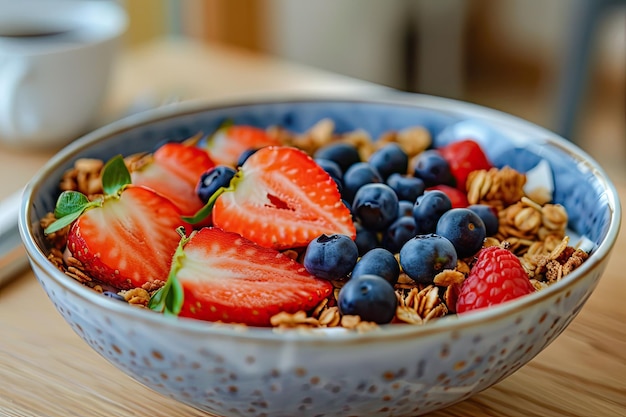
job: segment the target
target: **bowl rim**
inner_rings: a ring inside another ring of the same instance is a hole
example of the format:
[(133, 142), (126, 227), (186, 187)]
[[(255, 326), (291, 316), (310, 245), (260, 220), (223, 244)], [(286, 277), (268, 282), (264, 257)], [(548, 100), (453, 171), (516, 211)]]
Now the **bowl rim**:
[[(97, 129), (83, 136), (65, 147), (53, 156), (35, 175), (24, 188), (19, 215), (19, 231), (30, 261), (65, 290), (102, 309), (113, 311), (130, 319), (158, 326), (166, 326), (204, 336), (210, 335), (271, 342), (302, 342), (313, 341), (321, 343), (360, 343), (368, 340), (417, 338), (439, 333), (458, 333), (520, 313), (546, 300), (567, 293), (568, 289), (583, 280), (594, 269), (602, 266), (610, 254), (618, 235), (621, 223), (621, 207), (616, 188), (601, 166), (582, 149), (547, 129), (513, 115), (472, 103), (423, 94), (381, 90), (377, 95), (368, 94), (367, 98), (357, 94), (321, 95), (308, 93), (252, 94), (224, 99), (186, 101), (132, 115)], [(530, 132), (557, 147), (591, 172), (601, 183), (611, 211), (609, 226), (605, 239), (596, 247), (592, 256), (565, 279), (537, 292), (499, 305), (460, 316), (448, 316), (432, 321), (427, 325), (393, 324), (380, 326), (379, 330), (370, 332), (281, 330), (274, 328), (248, 327), (236, 324), (215, 323), (186, 318), (171, 317), (144, 309), (136, 308), (102, 296), (91, 289), (75, 281), (53, 266), (37, 245), (33, 237), (33, 228), (38, 226), (29, 223), (34, 196), (40, 189), (42, 181), (61, 164), (73, 159), (81, 152), (93, 145), (125, 131), (160, 121), (212, 110), (261, 104), (302, 103), (308, 102), (349, 103), (372, 104), (414, 107), (477, 118), (488, 123), (499, 122), (511, 128)]]

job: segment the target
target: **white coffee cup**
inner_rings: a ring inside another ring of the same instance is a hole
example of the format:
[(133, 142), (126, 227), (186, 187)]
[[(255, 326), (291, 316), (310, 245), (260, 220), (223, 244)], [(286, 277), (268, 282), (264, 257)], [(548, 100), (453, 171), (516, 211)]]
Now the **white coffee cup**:
[(0, 144), (8, 147), (34, 149), (53, 149), (65, 145), (92, 127), (105, 97), (114, 59), (118, 49), (120, 39), (128, 24), (128, 18), (123, 8), (113, 0), (0, 0)]

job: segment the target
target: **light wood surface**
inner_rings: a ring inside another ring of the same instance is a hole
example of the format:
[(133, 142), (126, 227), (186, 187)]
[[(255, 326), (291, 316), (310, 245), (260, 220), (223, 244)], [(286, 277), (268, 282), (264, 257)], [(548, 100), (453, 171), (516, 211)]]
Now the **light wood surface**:
[[(0, 291), (0, 417), (42, 417), (90, 416), (182, 417), (207, 415), (150, 391), (115, 368), (83, 342), (62, 319), (37, 283), (31, 271), (26, 270)], [(436, 417), (469, 416), (590, 416), (609, 417), (626, 415), (626, 280), (623, 273), (626, 269), (626, 237), (621, 234), (608, 268), (596, 291), (580, 314), (558, 339), (526, 366), (504, 381), (466, 401), (430, 415)], [(103, 122), (121, 114), (140, 97), (156, 97), (154, 104), (173, 95), (188, 99), (233, 97), (241, 94), (278, 91), (373, 92), (373, 85), (265, 57), (213, 46), (174, 41), (155, 43), (121, 55), (102, 117)], [(19, 190), (52, 154), (18, 152), (0, 148), (0, 199)], [(626, 184), (615, 178), (622, 199), (626, 194)]]

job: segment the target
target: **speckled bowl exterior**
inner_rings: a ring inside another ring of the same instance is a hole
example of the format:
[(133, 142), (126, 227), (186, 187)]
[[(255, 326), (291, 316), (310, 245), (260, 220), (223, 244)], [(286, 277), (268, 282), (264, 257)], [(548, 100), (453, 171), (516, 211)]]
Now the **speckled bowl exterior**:
[[(465, 103), (422, 95), (394, 93), (376, 99), (332, 98), (284, 98), (225, 103), (191, 103), (153, 111), (120, 121), (87, 135), (57, 154), (35, 177), (25, 191), (20, 216), (20, 229), (34, 273), (61, 315), (88, 344), (117, 367), (141, 383), (169, 397), (219, 416), (413, 416), (440, 409), (475, 395), (516, 371), (554, 340), (576, 316), (596, 286), (604, 270), (620, 226), (620, 205), (615, 189), (599, 165), (574, 145), (546, 130), (506, 114)], [(593, 241), (595, 249), (585, 264), (566, 278), (544, 290), (503, 305), (461, 317), (449, 316), (421, 326), (388, 325), (375, 332), (280, 332), (269, 329), (246, 328), (167, 317), (103, 297), (62, 274), (46, 259), (47, 251), (38, 219), (54, 207), (59, 179), (78, 157), (95, 157), (107, 159), (115, 155), (150, 150), (165, 140), (182, 140), (200, 131), (211, 132), (226, 119), (263, 127), (276, 124), (302, 132), (324, 117), (334, 118), (338, 130), (365, 129), (375, 136), (386, 130), (422, 125), (429, 129), (437, 145), (469, 136), (480, 142), (495, 165), (508, 165), (524, 171), (543, 158), (551, 164), (555, 179), (555, 200), (567, 207), (571, 229)]]

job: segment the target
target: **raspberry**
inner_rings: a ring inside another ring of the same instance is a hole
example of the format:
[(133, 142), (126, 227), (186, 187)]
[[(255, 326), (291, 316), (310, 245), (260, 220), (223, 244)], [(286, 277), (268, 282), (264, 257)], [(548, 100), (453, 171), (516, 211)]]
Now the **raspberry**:
[(469, 275), (462, 285), (456, 305), (456, 310), (458, 314), (494, 305), (517, 298), (535, 291), (526, 272), (517, 257), (510, 251), (499, 247), (493, 246), (481, 250), (478, 255), (478, 259), (472, 268)]

